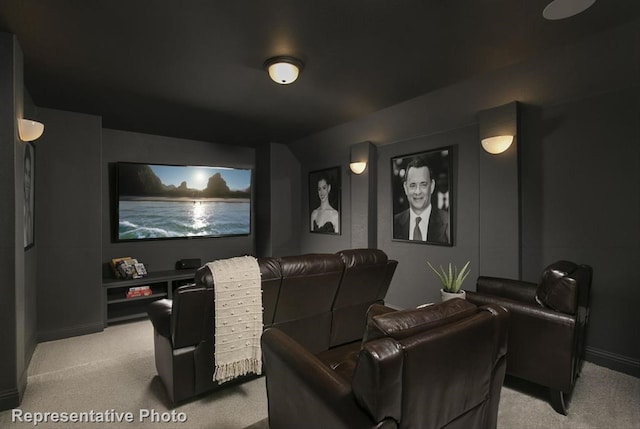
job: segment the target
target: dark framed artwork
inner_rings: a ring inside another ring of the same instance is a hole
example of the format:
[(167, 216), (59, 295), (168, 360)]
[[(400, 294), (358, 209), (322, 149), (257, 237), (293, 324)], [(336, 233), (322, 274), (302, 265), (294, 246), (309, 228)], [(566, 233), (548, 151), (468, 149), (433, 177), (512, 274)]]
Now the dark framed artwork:
[(427, 244), (452, 246), (452, 218), (454, 196), (452, 186), (453, 169), (452, 164), (452, 146), (433, 150), (391, 158), (391, 180), (393, 221), (392, 230), (393, 240)]
[(309, 229), (311, 233), (330, 234), (341, 234), (341, 176), (339, 167), (333, 167), (322, 170), (314, 171), (309, 173)]
[(29, 142), (25, 142), (24, 147), (24, 180), (23, 184), (24, 208), (24, 248), (27, 249), (34, 245), (35, 221), (35, 194), (34, 190), (35, 164), (35, 146)]

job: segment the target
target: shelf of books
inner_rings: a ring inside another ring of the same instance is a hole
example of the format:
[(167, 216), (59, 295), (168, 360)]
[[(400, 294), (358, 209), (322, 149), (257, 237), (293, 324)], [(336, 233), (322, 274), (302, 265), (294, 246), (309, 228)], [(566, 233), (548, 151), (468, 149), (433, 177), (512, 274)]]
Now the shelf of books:
[(144, 293), (134, 290), (129, 289), (123, 293), (122, 291), (118, 290), (117, 293), (107, 293), (107, 303), (111, 305), (123, 302), (129, 302), (149, 300), (153, 300), (168, 297), (168, 293), (159, 289), (154, 291), (148, 286), (139, 286), (142, 288), (149, 288)]
[(128, 278), (111, 278), (103, 279), (104, 301), (104, 326), (118, 322), (146, 317), (148, 304), (158, 299), (167, 298), (171, 299), (175, 289), (181, 285), (191, 283), (194, 277), (195, 270), (167, 270), (169, 271), (149, 272), (144, 275)]

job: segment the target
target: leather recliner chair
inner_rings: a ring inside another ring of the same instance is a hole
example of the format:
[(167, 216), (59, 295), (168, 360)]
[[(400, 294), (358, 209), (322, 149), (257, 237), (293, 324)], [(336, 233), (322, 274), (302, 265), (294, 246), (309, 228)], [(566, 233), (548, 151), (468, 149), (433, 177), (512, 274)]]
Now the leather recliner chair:
[(509, 352), (507, 358), (507, 374), (545, 386), (549, 388), (551, 405), (559, 413), (567, 415), (567, 396), (572, 392), (583, 363), (586, 330), (589, 316), (589, 299), (592, 274), (592, 267), (585, 265), (580, 265), (566, 261), (558, 261), (545, 268), (539, 284), (517, 280), (480, 276), (477, 281), (477, 292), (466, 291), (467, 300), (478, 305), (495, 304), (502, 306), (510, 312), (509, 331)]
[[(164, 385), (170, 401), (174, 404), (219, 387), (219, 383), (213, 380), (214, 367), (212, 361), (214, 354), (214, 312), (213, 289), (207, 286), (213, 283), (211, 271), (201, 269), (196, 273), (195, 284), (183, 286), (174, 291), (172, 300), (165, 299), (156, 301), (148, 306), (148, 313), (154, 327), (154, 351), (156, 369)], [(281, 279), (279, 265), (274, 258), (259, 258), (264, 309), (263, 318), (264, 327), (272, 326), (275, 304), (279, 290)], [(254, 375), (239, 377), (238, 382), (254, 377)]]
[(359, 249), (349, 249), (336, 253), (345, 265), (340, 287), (335, 297), (332, 308), (332, 318), (330, 347), (334, 347), (360, 340), (362, 336), (368, 308), (373, 304), (383, 304), (388, 289), (398, 264), (396, 260), (388, 260), (387, 256), (383, 251), (376, 249), (369, 249), (366, 253)]
[(270, 429), (305, 428), (357, 429), (362, 428), (496, 428), (500, 393), (505, 373), (508, 312), (497, 305), (479, 307), (460, 299), (453, 299), (443, 303), (419, 309), (396, 311), (374, 304), (370, 309), (365, 333), (360, 350), (339, 357), (332, 353), (315, 355), (276, 327), (263, 332), (262, 344), (268, 400), (269, 425)]
[(277, 304), (275, 310), (273, 326), (277, 327), (303, 342), (305, 346), (315, 352), (329, 349), (333, 301), (341, 282), (344, 266), (339, 256), (334, 254), (317, 255), (309, 254), (307, 255), (291, 256), (279, 259), (282, 276)]
[[(264, 328), (275, 326), (287, 333), (313, 352), (317, 352), (359, 345), (366, 319), (367, 309), (371, 303), (382, 303), (397, 264), (396, 260), (388, 260), (385, 253), (376, 249), (351, 249), (332, 254), (312, 254), (274, 258), (258, 258), (261, 275)], [(175, 404), (226, 385), (213, 381), (214, 332), (213, 276), (206, 264), (195, 273), (195, 284), (180, 287), (172, 292), (172, 299), (156, 300), (148, 306), (148, 313), (154, 328), (154, 344), (156, 368), (165, 387), (171, 403)], [(239, 382), (253, 375), (239, 378)]]

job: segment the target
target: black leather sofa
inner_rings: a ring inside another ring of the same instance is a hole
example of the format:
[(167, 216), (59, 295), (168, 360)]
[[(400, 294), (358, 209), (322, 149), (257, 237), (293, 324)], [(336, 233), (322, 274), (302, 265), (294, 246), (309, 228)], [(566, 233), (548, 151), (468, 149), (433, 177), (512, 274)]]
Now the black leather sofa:
[[(351, 249), (332, 254), (310, 254), (277, 258), (259, 258), (263, 299), (263, 324), (265, 329), (274, 326), (285, 332), (314, 354), (358, 342), (362, 337), (369, 305), (383, 303), (398, 261), (389, 260), (383, 251), (375, 249)], [(197, 271), (194, 284), (180, 287), (174, 291), (173, 298), (156, 301), (149, 305), (148, 313), (154, 329), (155, 365), (170, 400), (174, 404), (223, 386), (213, 381), (214, 329), (213, 277), (206, 264)]]

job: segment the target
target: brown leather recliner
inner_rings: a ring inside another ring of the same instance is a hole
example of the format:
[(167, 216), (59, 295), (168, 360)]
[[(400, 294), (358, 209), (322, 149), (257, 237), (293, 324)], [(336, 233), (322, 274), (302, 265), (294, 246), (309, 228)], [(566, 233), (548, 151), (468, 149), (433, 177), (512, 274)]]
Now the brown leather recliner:
[(454, 299), (421, 309), (394, 311), (378, 305), (372, 306), (360, 350), (338, 356), (331, 351), (315, 355), (277, 328), (268, 329), (263, 333), (262, 344), (268, 399), (269, 427), (273, 429), (306, 428), (358, 429), (363, 428), (495, 428), (500, 394), (505, 372), (508, 312), (497, 305), (479, 307), (460, 299)]
[(510, 312), (509, 333), (509, 351), (507, 359), (507, 374), (549, 387), (551, 404), (558, 413), (567, 415), (567, 402), (565, 397), (571, 393), (581, 369), (584, 355), (585, 337), (589, 314), (589, 299), (592, 274), (592, 267), (585, 265), (580, 265), (566, 261), (558, 261), (545, 268), (539, 284), (516, 280), (491, 277), (479, 277), (477, 281), (477, 292), (466, 291), (467, 299), (477, 305), (496, 304), (505, 308)]
[[(385, 253), (376, 249), (353, 249), (331, 254), (314, 254), (258, 259), (261, 275), (264, 327), (276, 326), (315, 352), (321, 352), (349, 341), (361, 339), (367, 308), (373, 302), (382, 303), (397, 264), (395, 260), (388, 260)], [(220, 387), (218, 383), (213, 381), (214, 332), (213, 276), (206, 264), (196, 272), (195, 284), (181, 287), (173, 291), (172, 298), (155, 301), (148, 306), (148, 313), (154, 328), (154, 342), (156, 367), (171, 402), (175, 404)]]
[[(195, 284), (183, 286), (174, 291), (172, 300), (166, 299), (156, 301), (148, 306), (148, 313), (154, 328), (154, 350), (156, 368), (171, 402), (175, 404), (205, 392), (219, 388), (219, 382), (213, 381), (214, 331), (214, 304), (211, 272), (207, 269), (201, 269), (196, 272)], [(268, 328), (273, 322), (274, 311), (281, 280), (279, 264), (275, 258), (259, 258), (259, 264), (261, 275), (261, 285), (263, 293), (263, 325)], [(254, 376), (250, 375), (239, 378), (238, 381), (246, 380)]]
[(274, 316), (274, 325), (303, 342), (305, 346), (315, 351), (326, 350), (329, 346), (331, 323), (331, 310), (333, 301), (341, 282), (344, 266), (339, 256), (332, 254), (317, 255), (307, 254), (308, 255), (291, 256), (279, 259), (282, 276), (279, 295)]
[(348, 249), (337, 253), (344, 264), (344, 272), (342, 276), (341, 284), (333, 302), (330, 347), (334, 347), (362, 339), (363, 328), (368, 308), (373, 304), (383, 304), (388, 289), (398, 264), (396, 260), (389, 260), (384, 252), (378, 249), (369, 249), (365, 252), (360, 249)]

